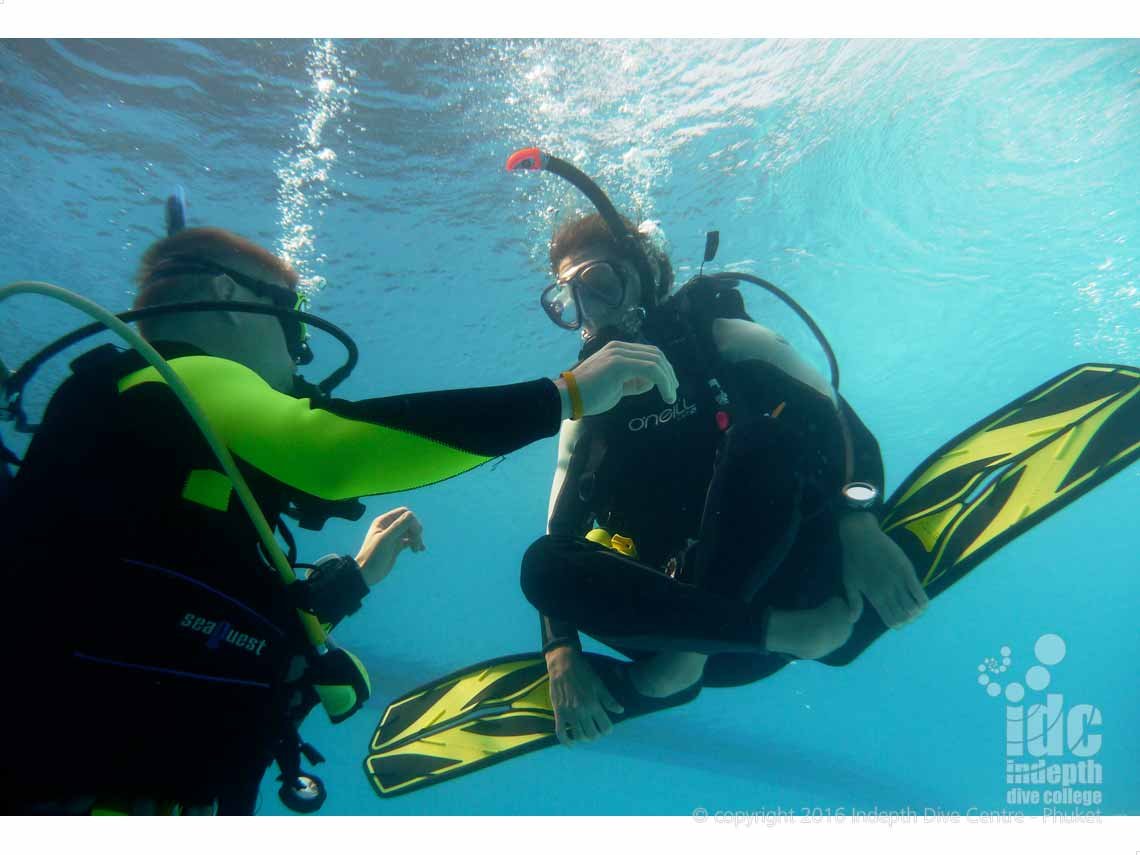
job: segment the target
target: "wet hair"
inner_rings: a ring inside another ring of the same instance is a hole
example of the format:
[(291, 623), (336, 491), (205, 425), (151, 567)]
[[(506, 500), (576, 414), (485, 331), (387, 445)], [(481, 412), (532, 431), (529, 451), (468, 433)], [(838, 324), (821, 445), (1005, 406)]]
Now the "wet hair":
[[(557, 273), (559, 262), (568, 255), (588, 245), (599, 245), (611, 251), (615, 257), (628, 259), (628, 254), (614, 237), (600, 214), (594, 213), (564, 223), (557, 228), (551, 240), (549, 256), (553, 271)], [(660, 301), (671, 289), (674, 279), (672, 267), (667, 255), (656, 247), (648, 238), (638, 233), (636, 225), (623, 216), (622, 221), (631, 234), (637, 236), (653, 270), (658, 286), (655, 294), (651, 295), (653, 302)]]
[[(143, 255), (135, 278), (139, 288), (132, 307), (136, 309), (162, 304), (202, 300), (212, 274), (207, 273), (161, 276), (164, 270), (200, 262), (209, 262), (244, 273), (252, 265), (266, 277), (278, 280), (294, 292), (299, 284), (299, 276), (289, 264), (266, 249), (237, 234), (216, 227), (203, 227), (182, 230), (151, 245)], [(142, 321), (139, 327), (146, 337), (155, 329), (153, 323)]]

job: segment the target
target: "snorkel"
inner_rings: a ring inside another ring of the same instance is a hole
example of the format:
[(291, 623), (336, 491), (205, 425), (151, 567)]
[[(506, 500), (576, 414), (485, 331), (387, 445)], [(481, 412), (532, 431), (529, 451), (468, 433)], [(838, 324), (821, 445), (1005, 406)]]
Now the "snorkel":
[[(536, 147), (530, 147), (516, 151), (507, 159), (506, 168), (508, 172), (529, 171), (548, 171), (569, 182), (585, 195), (596, 208), (619, 247), (634, 265), (640, 282), (640, 306), (653, 305), (657, 302), (658, 284), (648, 257), (638, 236), (630, 231), (607, 196), (596, 183), (575, 166)], [(639, 320), (644, 318), (644, 309), (640, 307), (637, 313)]]
[[(641, 305), (658, 306), (657, 284), (643, 245), (624, 223), (614, 206), (596, 183), (574, 166), (535, 147), (515, 151), (506, 161), (507, 171), (547, 171), (557, 175), (575, 186), (593, 203), (619, 247), (625, 251), (634, 263), (641, 281)], [(719, 245), (719, 231), (707, 232), (704, 254), (699, 272), (674, 294), (674, 299), (682, 299), (685, 292), (692, 288), (710, 286), (718, 292), (733, 289), (741, 282), (748, 282), (762, 288), (775, 296), (796, 313), (810, 329), (826, 356), (837, 401), (839, 400), (839, 367), (833, 351), (822, 331), (807, 312), (785, 292), (770, 282), (750, 274), (733, 271), (703, 274), (704, 264), (714, 259)], [(854, 463), (854, 446), (850, 430), (840, 405), (837, 413), (844, 449), (846, 478), (850, 481)], [(709, 380), (721, 409), (717, 414), (717, 427), (724, 432), (732, 422), (727, 410), (729, 397), (715, 377)], [(606, 342), (602, 336), (590, 337), (583, 326), (583, 337), (586, 343), (578, 358), (585, 358)], [(639, 309), (642, 321), (646, 317), (645, 309)]]
[[(509, 172), (524, 171), (547, 171), (559, 176), (576, 187), (592, 202), (619, 246), (627, 253), (637, 269), (642, 289), (642, 305), (654, 305), (658, 302), (657, 285), (648, 257), (639, 238), (630, 232), (610, 200), (596, 183), (573, 165), (536, 147), (528, 147), (515, 152), (507, 159), (506, 168)], [(707, 234), (704, 255), (699, 273), (683, 286), (681, 290), (702, 281), (709, 282), (718, 290), (734, 288), (739, 282), (748, 282), (764, 289), (785, 303), (809, 328), (824, 352), (829, 366), (831, 385), (838, 393), (839, 385), (839, 367), (833, 351), (822, 331), (807, 312), (783, 290), (770, 282), (747, 273), (732, 271), (709, 274), (702, 273), (704, 264), (714, 259), (719, 245), (719, 232), (712, 231)]]
[(186, 228), (186, 208), (185, 189), (181, 186), (177, 186), (173, 194), (167, 198), (165, 205), (165, 221), (167, 236), (172, 236)]

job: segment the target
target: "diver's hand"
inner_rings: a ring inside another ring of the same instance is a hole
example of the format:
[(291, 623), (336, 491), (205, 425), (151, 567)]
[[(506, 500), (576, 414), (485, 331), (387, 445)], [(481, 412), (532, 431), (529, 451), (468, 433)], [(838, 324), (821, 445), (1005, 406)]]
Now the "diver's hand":
[(557, 738), (564, 745), (569, 746), (578, 741), (592, 741), (600, 736), (610, 734), (613, 726), (606, 711), (620, 714), (625, 710), (613, 697), (586, 658), (573, 647), (564, 646), (551, 649), (546, 655), (551, 701), (555, 717)]
[(415, 514), (404, 506), (384, 513), (373, 520), (356, 559), (361, 568), (362, 575), (369, 586), (374, 585), (386, 577), (393, 568), (399, 554), (406, 548), (411, 548), (413, 552), (420, 552), (426, 549), (422, 539), (423, 529)]
[[(646, 344), (611, 341), (571, 371), (580, 391), (584, 416), (601, 414), (610, 410), (625, 396), (640, 394), (656, 387), (667, 404), (676, 402), (678, 381), (670, 363), (657, 347)], [(563, 399), (563, 419), (570, 418), (570, 401), (564, 378), (555, 380)]]
[(862, 612), (864, 595), (887, 625), (897, 630), (920, 616), (928, 606), (929, 601), (911, 563), (901, 548), (882, 531), (873, 515), (866, 512), (854, 512), (840, 516), (839, 529), (843, 555), (843, 577), (853, 622)]

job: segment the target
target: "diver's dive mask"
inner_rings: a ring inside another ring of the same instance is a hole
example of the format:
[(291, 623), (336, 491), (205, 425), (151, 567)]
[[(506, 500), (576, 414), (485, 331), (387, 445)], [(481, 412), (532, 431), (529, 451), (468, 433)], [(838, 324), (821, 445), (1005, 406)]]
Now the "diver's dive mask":
[[(230, 268), (205, 260), (192, 259), (163, 265), (148, 277), (148, 283), (178, 276), (201, 274), (210, 275), (224, 275), (260, 297), (270, 299), (277, 307), (294, 311), (304, 311), (307, 305), (307, 297), (304, 293), (248, 276)], [(309, 334), (306, 324), (297, 317), (283, 314), (279, 318), (291, 358), (298, 365), (308, 365), (314, 356), (308, 344)]]
[(603, 260), (588, 260), (574, 267), (545, 288), (540, 297), (541, 304), (548, 317), (559, 327), (570, 330), (577, 330), (581, 328), (585, 316), (591, 316), (593, 310), (617, 309), (626, 302), (629, 278), (622, 263)]

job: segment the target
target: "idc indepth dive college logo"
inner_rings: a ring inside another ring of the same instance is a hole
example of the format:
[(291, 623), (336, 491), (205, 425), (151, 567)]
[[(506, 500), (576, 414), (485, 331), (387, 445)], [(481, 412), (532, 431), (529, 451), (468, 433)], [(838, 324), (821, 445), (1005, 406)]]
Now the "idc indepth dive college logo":
[(1096, 758), (1102, 747), (1102, 713), (1096, 706), (1086, 703), (1068, 703), (1061, 692), (1053, 690), (1053, 668), (1063, 661), (1067, 653), (1065, 641), (1055, 633), (1039, 636), (1034, 646), (1035, 663), (1026, 669), (1020, 681), (1005, 682), (1015, 661), (1010, 646), (1001, 647), (998, 657), (987, 657), (978, 666), (978, 683), (991, 698), (1004, 698), (1006, 803), (1015, 806), (1040, 807), (1045, 815), (1066, 814), (1098, 814), (1103, 800), (1103, 768)]

